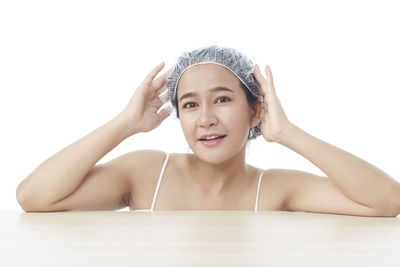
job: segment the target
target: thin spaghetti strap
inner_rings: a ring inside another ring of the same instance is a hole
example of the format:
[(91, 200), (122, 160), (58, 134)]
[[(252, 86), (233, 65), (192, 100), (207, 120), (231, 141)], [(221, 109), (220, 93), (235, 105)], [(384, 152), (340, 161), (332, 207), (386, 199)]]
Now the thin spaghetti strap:
[(258, 210), (258, 206), (259, 194), (261, 182), (263, 175), (264, 171), (261, 171), (259, 178), (257, 193), (256, 200), (255, 208), (255, 212), (259, 211)]
[(162, 170), (161, 170), (157, 185), (153, 199), (152, 206), (151, 204), (151, 209), (149, 210), (153, 211), (154, 209), (155, 202), (157, 197), (160, 185), (164, 172), (165, 169), (168, 161), (169, 156), (169, 152), (168, 154), (167, 152), (165, 160), (162, 167)]

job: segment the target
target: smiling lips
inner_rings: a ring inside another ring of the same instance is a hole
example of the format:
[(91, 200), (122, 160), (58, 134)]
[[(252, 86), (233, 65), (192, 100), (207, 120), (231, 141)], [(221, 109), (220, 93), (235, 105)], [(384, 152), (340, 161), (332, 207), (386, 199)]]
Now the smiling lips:
[(216, 134), (209, 134), (211, 135), (206, 135), (199, 139), (197, 140), (201, 141), (201, 143), (207, 146), (213, 146), (223, 141), (224, 137), (226, 137), (226, 135)]
[(227, 135), (221, 134), (207, 134), (209, 135), (204, 135), (199, 139), (198, 140), (202, 141), (209, 140), (213, 140), (225, 137)]

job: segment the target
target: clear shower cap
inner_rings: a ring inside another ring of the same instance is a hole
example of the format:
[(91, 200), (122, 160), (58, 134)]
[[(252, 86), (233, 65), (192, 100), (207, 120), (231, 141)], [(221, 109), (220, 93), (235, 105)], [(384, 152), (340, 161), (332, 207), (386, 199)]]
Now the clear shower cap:
[[(166, 80), (166, 91), (163, 92), (164, 100), (166, 96), (170, 102), (170, 108), (177, 109), (177, 97), (176, 93), (178, 84), (181, 77), (186, 70), (195, 65), (211, 63), (223, 66), (232, 72), (245, 86), (254, 97), (262, 99), (262, 96), (260, 92), (259, 87), (253, 74), (254, 63), (244, 55), (235, 49), (217, 46), (217, 45), (211, 46), (191, 51), (192, 52), (184, 52), (178, 59)], [(247, 139), (253, 139), (260, 135), (261, 135), (261, 122), (258, 125), (250, 129), (249, 138)]]

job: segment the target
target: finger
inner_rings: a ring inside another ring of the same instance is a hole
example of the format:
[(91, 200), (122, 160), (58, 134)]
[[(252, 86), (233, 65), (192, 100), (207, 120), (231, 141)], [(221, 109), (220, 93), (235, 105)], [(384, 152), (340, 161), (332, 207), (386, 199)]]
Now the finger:
[(166, 90), (162, 91), (162, 92), (158, 94), (159, 99), (164, 103), (166, 103), (169, 99), (169, 94), (167, 90)]
[(267, 75), (267, 82), (269, 90), (271, 90), (271, 92), (276, 93), (275, 91), (273, 79), (272, 73), (270, 68), (268, 64), (265, 68), (265, 71)]
[(258, 64), (256, 64), (254, 70), (254, 74), (256, 78), (260, 85), (260, 92), (262, 95), (264, 99), (267, 94), (267, 81), (262, 74), (259, 68)]
[(169, 68), (162, 76), (161, 75), (159, 79), (162, 79), (162, 81), (157, 82), (158, 78), (154, 83), (155, 83), (156, 96), (157, 94), (161, 99), (164, 102), (168, 101), (169, 97), (168, 92), (166, 89), (166, 83), (168, 74), (169, 75), (173, 68)]
[(269, 65), (267, 64), (266, 68), (266, 72), (269, 78), (269, 80), (273, 85), (273, 78), (271, 70)]
[(161, 77), (165, 77), (166, 78), (171, 72), (173, 68), (172, 66), (171, 68), (167, 69), (162, 75)]
[(259, 82), (266, 81), (266, 80), (262, 74), (261, 73), (258, 65), (257, 63), (254, 67), (254, 71), (253, 72)]
[(167, 77), (170, 73), (172, 69), (173, 68), (170, 68), (166, 71), (159, 77), (153, 82), (152, 87), (156, 90), (158, 94), (161, 93), (162, 90), (159, 89), (163, 89), (163, 85), (165, 84)]
[(155, 99), (152, 103), (152, 105), (154, 105), (157, 109), (157, 110), (165, 103), (159, 98)]
[(167, 77), (170, 73), (172, 69), (173, 68), (170, 68), (167, 70), (159, 77), (153, 82), (151, 88), (152, 86), (152, 91), (156, 91), (154, 92), (158, 95), (162, 93), (163, 90), (164, 92), (165, 87), (164, 87), (166, 80), (167, 82)]
[(158, 113), (157, 119), (157, 123), (159, 124), (169, 116), (171, 114), (167, 111), (169, 110), (163, 109), (161, 109)]
[(160, 71), (161, 71), (165, 64), (164, 62), (163, 62), (159, 64), (155, 67), (154, 67), (152, 71), (148, 74), (143, 82), (143, 84), (150, 84), (154, 79)]
[(159, 89), (162, 88), (166, 81), (166, 78), (164, 77), (160, 77), (158, 78), (154, 81), (153, 82), (151, 88), (152, 86), (152, 89), (156, 91), (157, 93)]
[(165, 81), (168, 75), (169, 75), (172, 70), (172, 67), (170, 68), (164, 72), (161, 76), (157, 78), (157, 80), (164, 79)]

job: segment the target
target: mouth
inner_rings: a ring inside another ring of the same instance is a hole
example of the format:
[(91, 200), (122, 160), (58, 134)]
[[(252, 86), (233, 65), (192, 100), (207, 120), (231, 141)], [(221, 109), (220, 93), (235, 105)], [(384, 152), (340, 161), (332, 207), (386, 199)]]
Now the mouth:
[(208, 147), (211, 147), (216, 145), (222, 142), (227, 135), (223, 135), (221, 136), (210, 136), (203, 138), (199, 139), (200, 142), (204, 145)]
[(222, 139), (222, 138), (226, 137), (226, 135), (222, 135), (220, 136), (208, 136), (203, 138), (197, 139), (200, 141), (210, 141), (218, 139)]

